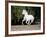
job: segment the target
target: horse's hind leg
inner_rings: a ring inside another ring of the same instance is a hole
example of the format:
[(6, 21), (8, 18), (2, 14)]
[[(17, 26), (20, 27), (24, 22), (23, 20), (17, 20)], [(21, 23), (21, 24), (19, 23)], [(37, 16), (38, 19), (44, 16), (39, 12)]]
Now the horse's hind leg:
[(29, 21), (29, 25), (31, 25), (31, 21)]
[(25, 16), (23, 20), (22, 21), (23, 26), (24, 24), (23, 23), (25, 20)]
[(30, 26), (31, 24), (31, 19), (30, 21)]

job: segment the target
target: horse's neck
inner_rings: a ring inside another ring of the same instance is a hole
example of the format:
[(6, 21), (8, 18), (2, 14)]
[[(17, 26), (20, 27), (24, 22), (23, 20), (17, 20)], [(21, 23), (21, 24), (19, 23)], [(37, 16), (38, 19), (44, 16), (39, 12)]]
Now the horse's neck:
[(28, 16), (28, 14), (25, 14), (25, 16)]
[(28, 13), (25, 13), (25, 15), (28, 15)]

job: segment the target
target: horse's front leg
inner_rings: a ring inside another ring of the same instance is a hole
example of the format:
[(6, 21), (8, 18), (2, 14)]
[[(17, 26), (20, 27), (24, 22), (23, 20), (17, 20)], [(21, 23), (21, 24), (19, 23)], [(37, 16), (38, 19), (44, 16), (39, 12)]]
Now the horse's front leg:
[(22, 21), (22, 25), (25, 20), (25, 16), (23, 20)]
[(22, 20), (22, 25), (24, 21), (25, 20)]

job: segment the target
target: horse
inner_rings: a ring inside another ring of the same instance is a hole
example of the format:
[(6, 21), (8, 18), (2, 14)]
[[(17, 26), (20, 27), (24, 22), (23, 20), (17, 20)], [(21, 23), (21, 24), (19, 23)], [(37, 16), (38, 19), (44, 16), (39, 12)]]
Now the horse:
[(29, 15), (27, 11), (24, 9), (23, 8), (22, 15), (24, 15), (24, 17), (22, 21), (22, 25), (23, 23), (26, 19), (26, 24), (29, 25), (32, 23), (33, 23), (34, 19), (34, 16), (33, 15)]

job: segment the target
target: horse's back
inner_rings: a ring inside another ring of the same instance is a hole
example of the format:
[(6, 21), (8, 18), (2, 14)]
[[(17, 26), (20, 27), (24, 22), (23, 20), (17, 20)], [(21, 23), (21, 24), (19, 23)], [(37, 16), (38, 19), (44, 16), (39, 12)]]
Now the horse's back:
[(25, 17), (27, 19), (24, 19), (28, 21), (29, 20), (34, 20), (34, 16), (30, 15), (28, 15)]
[(34, 19), (34, 16), (33, 15), (29, 15), (27, 16), (31, 19)]

